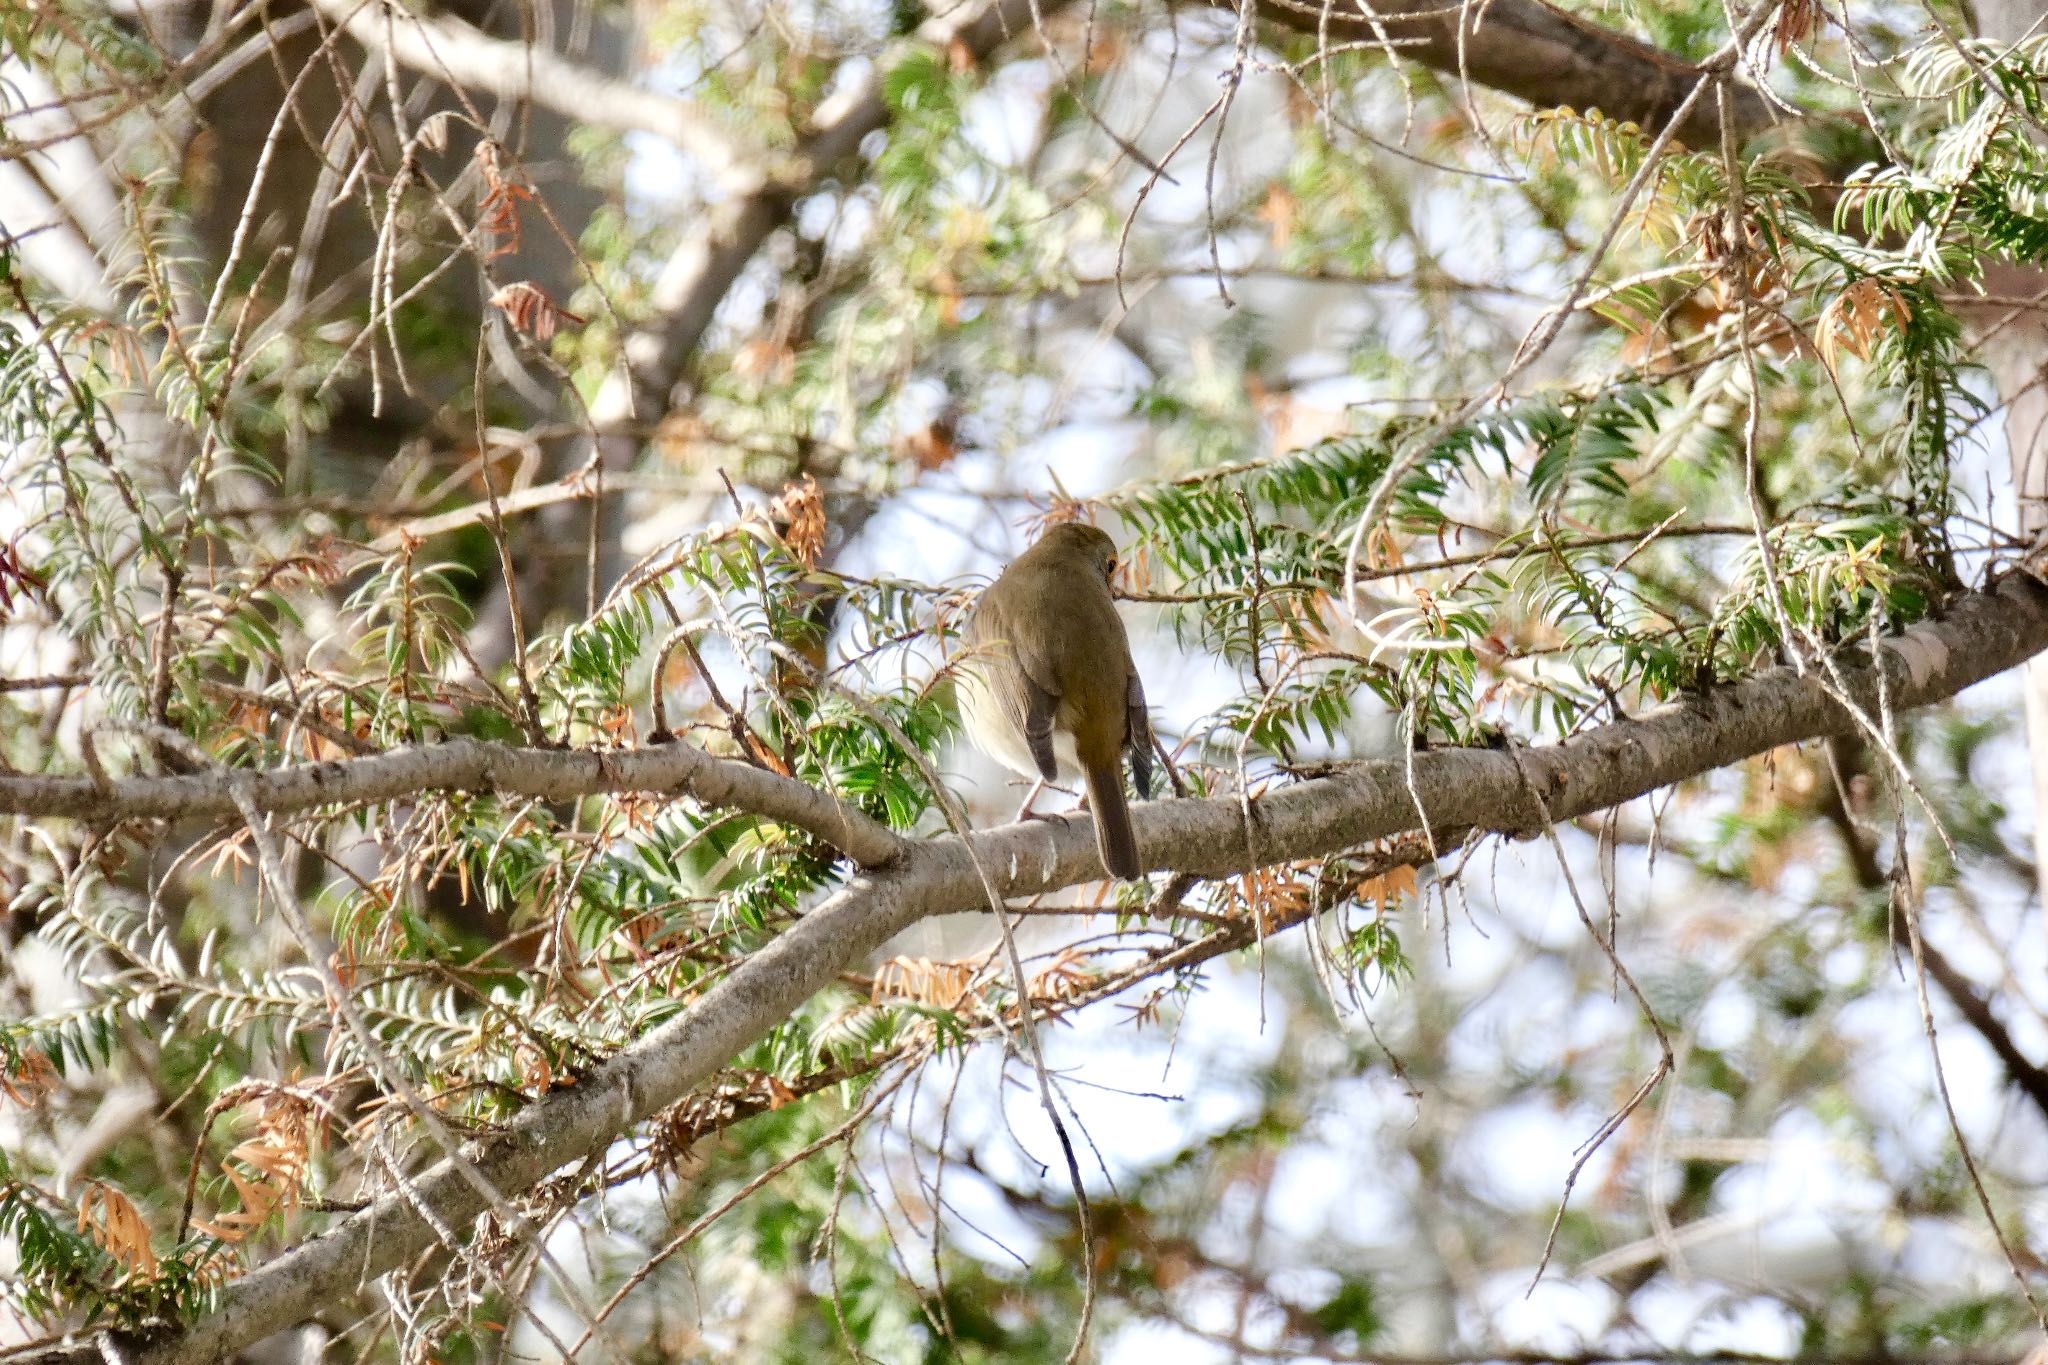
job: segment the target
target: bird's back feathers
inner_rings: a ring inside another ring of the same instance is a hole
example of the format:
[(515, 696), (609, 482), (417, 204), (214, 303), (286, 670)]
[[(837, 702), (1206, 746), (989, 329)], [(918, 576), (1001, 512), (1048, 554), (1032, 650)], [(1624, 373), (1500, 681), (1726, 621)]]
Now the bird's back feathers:
[(1057, 528), (1016, 559), (984, 592), (963, 632), (968, 651), (960, 666), (963, 714), (971, 736), (988, 753), (1024, 776), (1056, 780), (1085, 777), (1105, 865), (1120, 878), (1140, 875), (1120, 774), (1122, 756), (1129, 747), (1142, 792), (1149, 791), (1149, 724), (1123, 624), (1094, 546)]

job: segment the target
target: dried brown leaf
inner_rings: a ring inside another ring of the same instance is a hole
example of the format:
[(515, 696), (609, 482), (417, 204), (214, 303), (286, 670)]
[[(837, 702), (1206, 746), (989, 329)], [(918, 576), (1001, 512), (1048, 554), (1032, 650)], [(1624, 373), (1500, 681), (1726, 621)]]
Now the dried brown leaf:
[(81, 1192), (77, 1228), (88, 1233), (99, 1246), (123, 1266), (126, 1276), (145, 1281), (156, 1278), (159, 1264), (150, 1243), (149, 1229), (139, 1210), (125, 1194), (104, 1182), (89, 1181)]
[(780, 538), (792, 555), (808, 569), (816, 567), (824, 547), (827, 525), (822, 491), (814, 478), (807, 473), (800, 480), (787, 484), (770, 504), (769, 515), (772, 523), (780, 529)]
[(976, 969), (972, 963), (921, 958), (894, 957), (883, 962), (876, 971), (871, 988), (871, 1000), (878, 1004), (887, 1000), (899, 1000), (951, 1009), (960, 1005), (973, 981)]
[(56, 1069), (45, 1053), (33, 1047), (26, 1047), (19, 1053), (16, 1063), (10, 1070), (0, 1071), (0, 1095), (25, 1108), (32, 1108), (57, 1087), (60, 1079)]
[(586, 319), (562, 307), (544, 290), (529, 281), (519, 281), (500, 287), (488, 301), (504, 313), (513, 326), (543, 342), (549, 341), (564, 324), (583, 325)]

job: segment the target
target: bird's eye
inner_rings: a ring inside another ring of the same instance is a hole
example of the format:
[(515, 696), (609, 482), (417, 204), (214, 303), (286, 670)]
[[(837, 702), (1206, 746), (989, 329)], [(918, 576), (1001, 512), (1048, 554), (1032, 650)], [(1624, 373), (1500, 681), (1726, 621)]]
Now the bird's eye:
[(1118, 567), (1118, 561), (1116, 557), (1112, 555), (1107, 557), (1104, 562), (1104, 568), (1105, 574), (1114, 574)]

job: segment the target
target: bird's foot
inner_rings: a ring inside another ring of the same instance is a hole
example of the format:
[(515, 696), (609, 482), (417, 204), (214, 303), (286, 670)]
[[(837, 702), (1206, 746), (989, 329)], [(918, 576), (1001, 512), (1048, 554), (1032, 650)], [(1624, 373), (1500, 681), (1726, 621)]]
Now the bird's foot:
[(1032, 806), (1040, 794), (1049, 788), (1068, 795), (1067, 789), (1059, 787), (1043, 779), (1039, 779), (1033, 783), (1030, 790), (1021, 804), (1014, 818), (1018, 822), (1033, 820), (1049, 821), (1060, 817), (1035, 811)]

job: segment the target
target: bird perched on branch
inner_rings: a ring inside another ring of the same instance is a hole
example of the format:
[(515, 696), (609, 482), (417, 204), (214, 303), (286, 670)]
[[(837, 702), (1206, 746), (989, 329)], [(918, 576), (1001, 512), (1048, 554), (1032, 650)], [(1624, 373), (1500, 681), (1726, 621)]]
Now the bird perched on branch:
[(1053, 526), (983, 592), (963, 633), (970, 652), (961, 665), (962, 711), (968, 733), (979, 749), (1035, 782), (1019, 811), (1022, 820), (1045, 785), (1078, 776), (1084, 780), (1103, 864), (1117, 878), (1136, 879), (1142, 871), (1121, 779), (1122, 756), (1128, 751), (1138, 794), (1150, 797), (1151, 735), (1144, 694), (1109, 586), (1118, 553), (1110, 536), (1094, 526), (1070, 523)]

